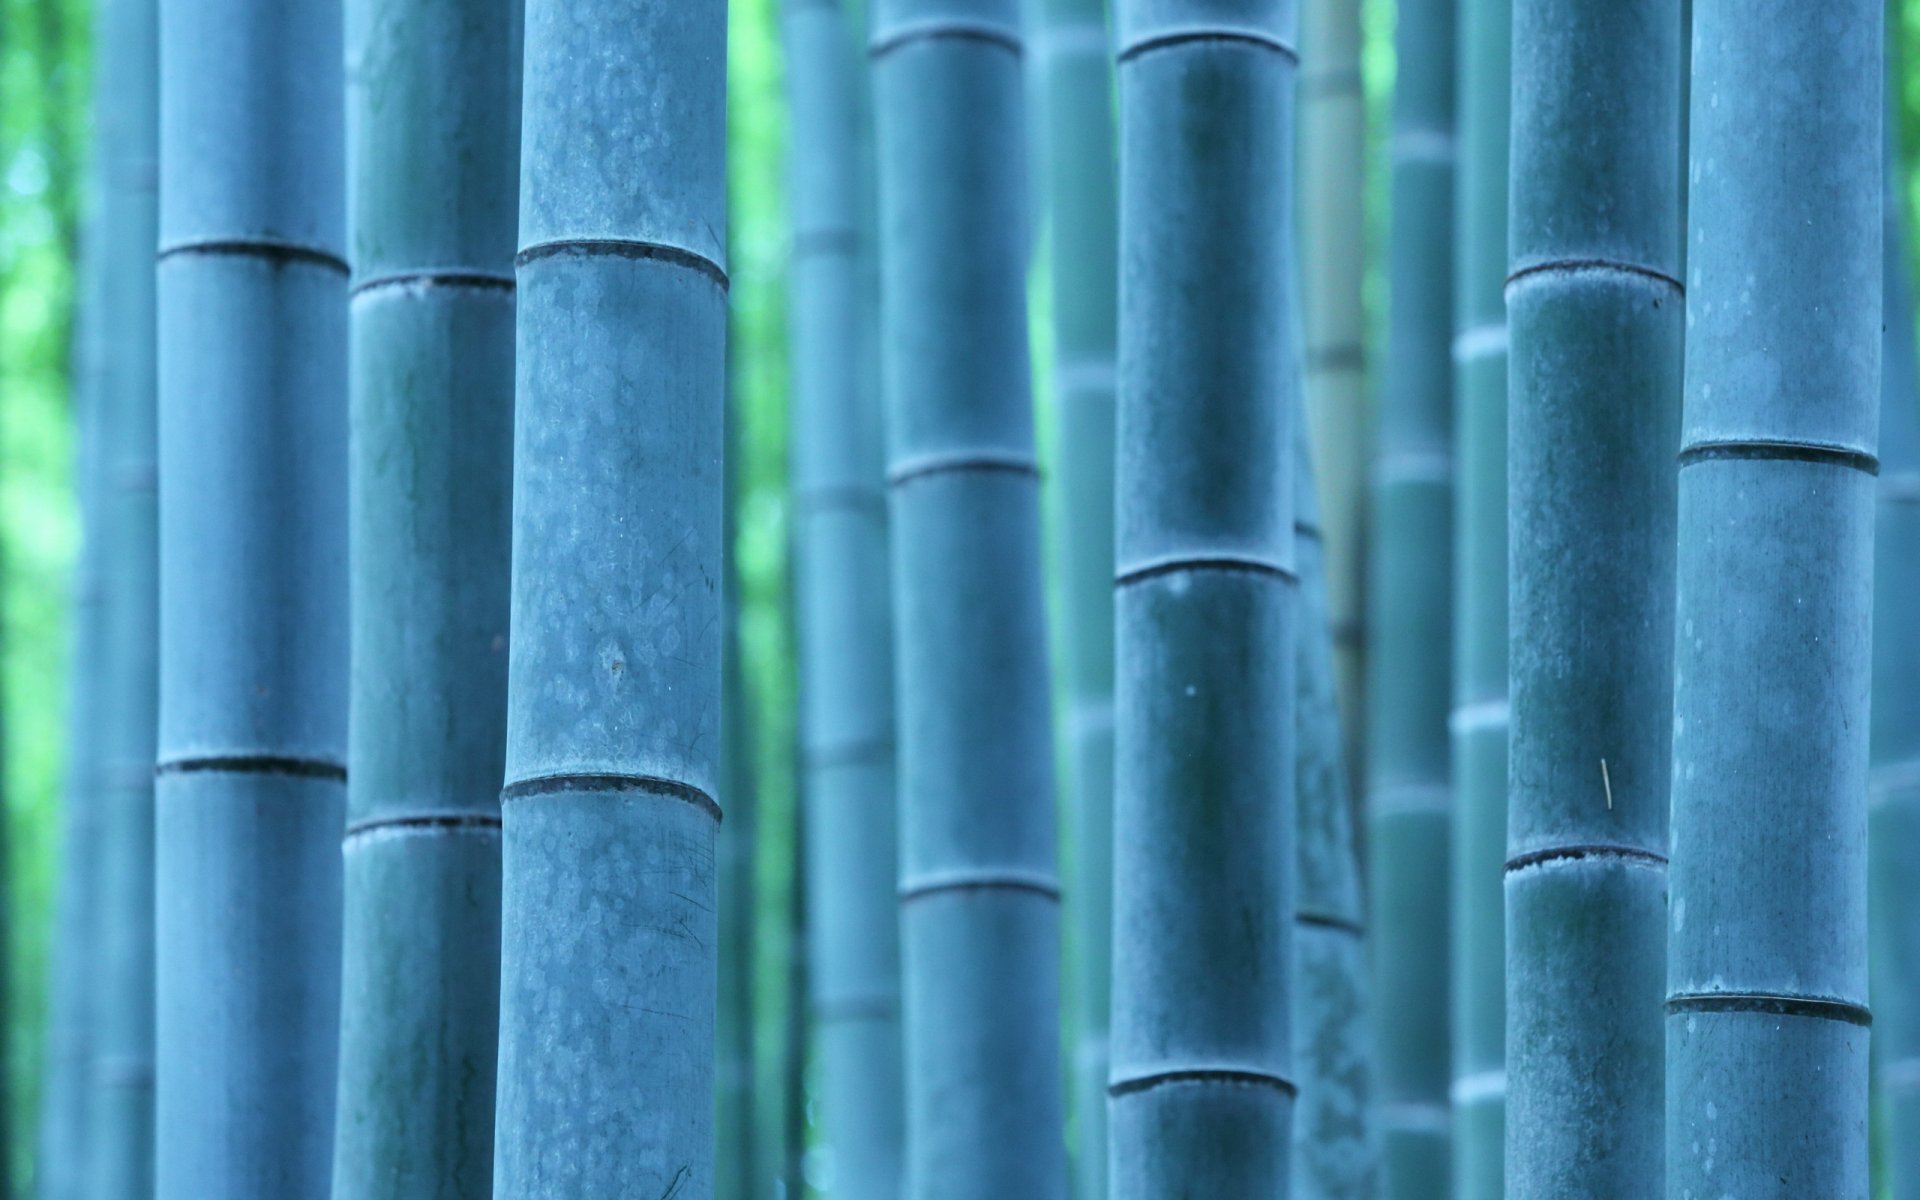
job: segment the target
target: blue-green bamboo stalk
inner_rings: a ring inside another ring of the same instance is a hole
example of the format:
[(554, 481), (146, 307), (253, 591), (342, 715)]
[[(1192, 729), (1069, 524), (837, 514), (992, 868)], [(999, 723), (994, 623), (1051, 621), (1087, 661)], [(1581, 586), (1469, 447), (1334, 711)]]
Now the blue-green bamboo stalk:
[(1311, 434), (1325, 531), (1326, 589), (1332, 624), (1338, 701), (1350, 798), (1365, 775), (1365, 593), (1367, 470), (1373, 421), (1367, 393), (1366, 202), (1367, 113), (1361, 59), (1364, 43), (1360, 0), (1302, 0), (1300, 92), (1300, 218), (1307, 426)]
[(1061, 589), (1057, 625), (1061, 648), (1070, 876), (1065, 900), (1069, 929), (1072, 1154), (1074, 1193), (1078, 1200), (1105, 1200), (1107, 1160), (1106, 1129), (1112, 876), (1114, 433), (1117, 260), (1117, 222), (1112, 69), (1105, 0), (1044, 0), (1037, 43), (1044, 116), (1040, 141), (1050, 214), (1052, 389), (1055, 413), (1057, 566)]
[(1292, 196), (1297, 6), (1290, 0), (1224, 5), (1193, 0), (1121, 0), (1116, 9), (1120, 126), (1120, 294), (1116, 501), (1116, 714), (1110, 1172), (1116, 1200), (1182, 1195), (1284, 1197), (1288, 1190), (1294, 1088), (1291, 1041), (1294, 844), (1294, 422), (1301, 421)]
[(1677, 1199), (1711, 1195), (1863, 1196), (1867, 1194), (1866, 815), (1875, 443), (1882, 357), (1881, 1), (1699, 0), (1695, 7), (1687, 299), (1688, 340), (1679, 483), (1669, 975), (1666, 1057), (1667, 1196)]
[(1512, 255), (1507, 300), (1512, 333), (1510, 441), (1512, 723), (1506, 877), (1507, 1195), (1517, 1200), (1657, 1198), (1664, 1188), (1663, 1023), (1675, 496), (1684, 305), (1679, 279), (1681, 10), (1669, 0), (1521, 0), (1513, 9)]
[[(1902, 618), (1920, 572), (1920, 389), (1916, 388), (1915, 327), (1904, 169), (1898, 139), (1898, 71), (1890, 69), (1883, 238), (1884, 338), (1874, 545), (1876, 618), (1873, 635), (1869, 852), (1872, 893), (1872, 996), (1876, 1034), (1876, 1098), (1881, 1108), (1882, 1159), (1891, 1200), (1920, 1198), (1920, 628)], [(1899, 57), (1889, 36), (1889, 66)]]
[(157, 802), (157, 1195), (163, 1200), (310, 1200), (328, 1195), (336, 1077), (347, 668), (345, 290), (340, 9), (324, 0), (162, 0), (159, 287), (160, 661)]
[(1293, 1045), (1300, 1092), (1293, 1125), (1292, 1200), (1374, 1200), (1378, 1193), (1378, 1156), (1369, 1108), (1372, 1048), (1367, 1013), (1367, 970), (1362, 887), (1337, 698), (1334, 636), (1325, 580), (1327, 549), (1319, 518), (1308, 439), (1303, 426), (1296, 433), (1294, 555), (1300, 582), (1295, 648), (1296, 837)]
[(792, 393), (789, 425), (795, 529), (795, 606), (803, 703), (800, 721), (810, 1012), (819, 1073), (824, 1144), (832, 1154), (832, 1195), (843, 1200), (890, 1200), (900, 1194), (903, 1141), (893, 705), (885, 477), (874, 333), (874, 223), (869, 100), (859, 42), (860, 12), (833, 0), (788, 0), (784, 16), (791, 104), (790, 197), (793, 237), (789, 312)]
[(901, 919), (907, 1134), (906, 1196), (914, 1200), (1008, 1197), (1058, 1200), (1067, 1190), (1059, 1045), (1059, 904), (1038, 503), (1024, 296), (1028, 225), (1020, 21), (1018, 0), (875, 0), (871, 50), (880, 191), (884, 369), (898, 683)]
[(1456, 185), (1455, 395), (1458, 479), (1455, 494), (1453, 781), (1455, 790), (1452, 850), (1452, 1019), (1453, 1195), (1456, 1200), (1500, 1200), (1503, 1194), (1504, 1052), (1504, 888), (1508, 771), (1507, 330), (1503, 288), (1507, 266), (1508, 147), (1511, 82), (1509, 46), (1512, 0), (1460, 0), (1460, 159)]
[(102, 78), (96, 124), (102, 183), (95, 229), (104, 280), (95, 312), (100, 331), (97, 524), (104, 630), (96, 713), (99, 724), (97, 881), (94, 937), (89, 970), (93, 985), (87, 1195), (94, 1200), (147, 1200), (154, 1186), (154, 774), (157, 689), (157, 597), (155, 298), (158, 12), (155, 0), (112, 0), (96, 10), (96, 68)]
[(488, 1196), (491, 1186), (500, 939), (500, 844), (498, 790), (504, 752), (513, 394), (512, 338), (521, 8), (518, 0), (355, 0), (347, 6), (349, 222), (353, 257), (351, 399), (352, 648), (341, 1057), (333, 1188), (337, 1200)]
[(723, 442), (725, 367), (725, 5), (723, 0), (533, 0), (527, 5), (519, 268), (512, 611), (504, 823), (501, 1019), (494, 1189), (500, 1200), (631, 1194), (709, 1200), (714, 1196), (714, 1078), (717, 934), (715, 860), (722, 676)]
[(742, 488), (738, 459), (743, 415), (734, 383), (738, 376), (729, 363), (724, 440), (722, 712), (721, 716), (722, 794), (726, 817), (717, 834), (718, 951), (716, 1028), (715, 1195), (722, 1200), (749, 1200), (764, 1194), (756, 1125), (754, 943), (756, 896), (754, 863), (756, 819), (754, 727), (741, 655), (740, 625), (741, 607), (737, 520)]
[(1372, 473), (1367, 675), (1367, 838), (1372, 993), (1377, 1005), (1375, 1119), (1380, 1138), (1385, 1200), (1425, 1200), (1447, 1196), (1450, 1167), (1448, 990), (1450, 785), (1448, 736), (1453, 554), (1453, 307), (1455, 43), (1455, 0), (1407, 0), (1399, 5), (1395, 41), (1398, 57), (1390, 147), (1391, 228), (1387, 267), (1389, 299), (1386, 358)]
[[(71, 387), (75, 446), (72, 475), (81, 532), (80, 553), (70, 585), (67, 716), (57, 875), (49, 943), (47, 1021), (44, 1039), (33, 1192), (39, 1200), (83, 1200), (90, 1091), (86, 1085), (92, 1061), (91, 971), (97, 864), (98, 678), (104, 638), (99, 561), (100, 458), (98, 451), (99, 363), (104, 343), (95, 313), (101, 302), (103, 273), (96, 219), (88, 215), (78, 267), (80, 297), (76, 313)], [(97, 140), (90, 166), (92, 205), (102, 190), (100, 148)], [(106, 81), (96, 75), (96, 93)]]

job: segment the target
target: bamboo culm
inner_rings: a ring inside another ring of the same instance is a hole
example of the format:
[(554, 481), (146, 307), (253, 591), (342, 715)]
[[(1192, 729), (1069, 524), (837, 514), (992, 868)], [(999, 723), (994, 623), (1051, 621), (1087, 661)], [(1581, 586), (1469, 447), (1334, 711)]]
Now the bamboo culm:
[(1301, 0), (1299, 224), (1304, 301), (1306, 426), (1311, 434), (1325, 538), (1326, 590), (1333, 631), (1337, 694), (1350, 798), (1363, 796), (1365, 725), (1366, 635), (1364, 627), (1368, 468), (1373, 421), (1367, 390), (1366, 207), (1356, 200), (1366, 194), (1367, 112), (1361, 61), (1364, 39), (1360, 0)]
[(1067, 1188), (1059, 1057), (1059, 904), (1038, 498), (1024, 300), (1028, 228), (1021, 29), (1018, 0), (876, 0), (871, 49), (880, 193), (884, 368), (898, 684), (901, 909), (907, 1134), (904, 1195), (913, 1200), (965, 1200), (1012, 1195), (1059, 1200)]
[[(98, 820), (98, 678), (105, 634), (101, 599), (99, 518), (102, 484), (99, 449), (100, 363), (105, 344), (95, 314), (101, 304), (104, 274), (97, 222), (89, 219), (79, 262), (73, 397), (76, 450), (73, 469), (82, 543), (70, 587), (67, 737), (59, 825), (59, 865), (54, 900), (34, 1178), (35, 1200), (82, 1200), (85, 1194), (93, 1030), (89, 969), (93, 956)], [(101, 191), (102, 146), (97, 138), (90, 170), (95, 196)], [(96, 92), (109, 80), (96, 76)]]
[(1512, 0), (1460, 0), (1460, 155), (1456, 186), (1454, 389), (1457, 399), (1454, 612), (1454, 711), (1450, 722), (1455, 805), (1452, 846), (1452, 1083), (1454, 1200), (1500, 1200), (1503, 1195), (1505, 1056), (1504, 868), (1508, 777), (1507, 317), (1503, 293), (1508, 254), (1508, 156), (1511, 73), (1509, 47)]
[(259, 5), (240, 0), (161, 0), (159, 269), (160, 687), (156, 790), (157, 950), (157, 1195), (162, 1200), (317, 1199), (328, 1195), (336, 1082), (347, 665), (345, 316), (346, 306), (340, 9), (318, 0)]
[(502, 1200), (569, 1194), (713, 1196), (717, 785), (721, 705), (722, 456), (726, 319), (724, 147), (726, 5), (720, 0), (533, 0), (527, 5), (517, 322), (512, 607), (503, 824), (502, 985), (494, 1195)]
[(1303, 426), (1296, 435), (1294, 554), (1300, 583), (1295, 648), (1296, 848), (1293, 1002), (1293, 1045), (1299, 1088), (1294, 1124), (1291, 1196), (1294, 1200), (1374, 1200), (1378, 1191), (1378, 1153), (1371, 1120), (1371, 1054), (1363, 896), (1336, 692), (1335, 645), (1325, 583), (1325, 534), (1318, 517), (1311, 454)]
[(1916, 352), (1905, 177), (1897, 136), (1897, 91), (1889, 91), (1884, 226), (1884, 339), (1874, 542), (1876, 619), (1873, 637), (1869, 851), (1872, 935), (1872, 998), (1877, 1047), (1876, 1089), (1883, 1120), (1886, 1177), (1891, 1200), (1920, 1199), (1920, 918), (1920, 717), (1920, 630), (1909, 620), (1888, 619), (1910, 601), (1920, 560), (1920, 392), (1916, 388)]
[(1120, 119), (1120, 343), (1116, 486), (1116, 712), (1110, 1186), (1116, 1200), (1176, 1195), (1286, 1196), (1295, 1090), (1290, 1040), (1294, 849), (1294, 428), (1300, 405), (1293, 276), (1292, 178), (1296, 13), (1290, 0), (1237, 5), (1237, 21), (1223, 23), (1219, 5), (1182, 0), (1120, 0), (1116, 20)]
[(95, 248), (104, 278), (93, 317), (103, 334), (98, 389), (99, 482), (94, 515), (103, 556), (99, 577), (105, 629), (95, 712), (101, 730), (97, 782), (98, 858), (91, 977), (94, 983), (86, 1194), (92, 1200), (147, 1200), (151, 1195), (154, 1164), (154, 776), (158, 654), (158, 563), (156, 491), (155, 246), (158, 238), (156, 181), (158, 72), (157, 6), (154, 0), (111, 0), (96, 11), (100, 103), (95, 125), (102, 165)]
[(1849, 0), (1813, 7), (1784, 0), (1697, 0), (1694, 11), (1685, 387), (1680, 457), (1666, 1064), (1667, 1195), (1867, 1195), (1866, 816), (1875, 444), (1880, 391), (1882, 258), (1881, 109), (1882, 0)]
[(1450, 1147), (1447, 1107), (1449, 1074), (1448, 993), (1450, 796), (1448, 731), (1454, 525), (1452, 373), (1454, 201), (1455, 0), (1410, 0), (1399, 7), (1395, 41), (1400, 53), (1390, 140), (1393, 226), (1389, 240), (1387, 353), (1372, 474), (1366, 703), (1368, 905), (1372, 995), (1377, 1004), (1375, 1100), (1385, 1200), (1435, 1200), (1448, 1194)]
[(1071, 1104), (1074, 1193), (1078, 1200), (1104, 1200), (1106, 1193), (1106, 1128), (1112, 875), (1113, 705), (1113, 502), (1117, 252), (1112, 61), (1104, 0), (1048, 0), (1040, 6), (1039, 60), (1044, 104), (1041, 144), (1050, 214), (1053, 361), (1050, 365), (1055, 414), (1057, 558), (1066, 765), (1067, 803), (1064, 818), (1071, 848), (1066, 914), (1069, 923)]
[(835, 1196), (847, 1200), (890, 1200), (900, 1193), (902, 1162), (900, 1003), (892, 670), (884, 450), (879, 409), (871, 126), (860, 13), (832, 0), (788, 0), (785, 17), (792, 113), (791, 199), (794, 229), (790, 314), (793, 394), (791, 420), (798, 630), (803, 694), (801, 745), (810, 937), (809, 1004), (819, 1066), (825, 1142), (833, 1151)]
[(341, 1063), (333, 1178), (336, 1200), (486, 1194), (491, 1180), (500, 944), (500, 839), (498, 794), (504, 751), (513, 393), (512, 334), (521, 12), (517, 0), (466, 3), (353, 0), (347, 6), (349, 197), (354, 282), (350, 303), (352, 447), (350, 473), (352, 640)]
[(1510, 804), (1507, 845), (1507, 1195), (1520, 1200), (1658, 1198), (1664, 1178), (1663, 1021), (1675, 498), (1684, 307), (1679, 276), (1681, 11), (1668, 0), (1523, 0), (1513, 8), (1514, 112), (1512, 152), (1510, 494), (1512, 571)]

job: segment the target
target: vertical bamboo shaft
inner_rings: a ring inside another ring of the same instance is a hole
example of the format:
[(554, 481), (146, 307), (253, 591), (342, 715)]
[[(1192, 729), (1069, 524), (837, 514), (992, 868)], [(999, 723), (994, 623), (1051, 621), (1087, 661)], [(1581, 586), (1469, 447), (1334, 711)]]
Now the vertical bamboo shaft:
[(1387, 267), (1389, 301), (1386, 359), (1373, 464), (1368, 609), (1367, 838), (1372, 990), (1378, 1004), (1376, 1112), (1386, 1200), (1418, 1200), (1446, 1196), (1449, 1172), (1447, 979), (1450, 791), (1447, 721), (1451, 664), (1454, 477), (1451, 361), (1454, 221), (1455, 0), (1407, 0), (1399, 5), (1395, 41), (1398, 58), (1390, 147), (1391, 232)]
[(95, 518), (101, 553), (99, 583), (105, 625), (95, 717), (99, 721), (95, 927), (89, 971), (93, 984), (87, 1195), (94, 1200), (144, 1200), (152, 1194), (154, 1053), (154, 764), (157, 691), (157, 595), (155, 300), (158, 11), (154, 0), (111, 0), (96, 11), (96, 68), (102, 75), (96, 130), (102, 184), (95, 226), (103, 283), (93, 318), (102, 334), (98, 384), (100, 477)]
[(1300, 227), (1306, 379), (1306, 424), (1311, 433), (1325, 536), (1326, 589), (1334, 639), (1334, 662), (1346, 766), (1352, 782), (1364, 778), (1365, 593), (1367, 466), (1372, 427), (1367, 391), (1365, 278), (1366, 270), (1366, 103), (1361, 58), (1364, 41), (1360, 0), (1302, 0), (1300, 92)]
[(1454, 347), (1457, 435), (1454, 715), (1451, 721), (1455, 799), (1453, 841), (1452, 1054), (1455, 1200), (1498, 1200), (1503, 1195), (1504, 1031), (1504, 865), (1508, 776), (1507, 324), (1503, 288), (1507, 265), (1508, 150), (1510, 95), (1510, 0), (1460, 0), (1460, 161), (1457, 182), (1457, 246)]
[(1045, 192), (1050, 198), (1053, 361), (1050, 365), (1056, 418), (1058, 565), (1062, 590), (1058, 626), (1062, 649), (1071, 875), (1067, 892), (1074, 1045), (1071, 1049), (1074, 1188), (1077, 1200), (1103, 1200), (1106, 1195), (1106, 1129), (1112, 872), (1113, 700), (1113, 508), (1117, 229), (1112, 66), (1104, 0), (1049, 0), (1040, 7), (1039, 57), (1044, 101), (1043, 137)]
[(726, 320), (724, 148), (726, 8), (722, 0), (535, 0), (527, 5), (518, 289), (511, 641), (503, 825), (501, 1021), (494, 1191), (501, 1200), (569, 1195), (661, 1195), (712, 1200), (717, 930), (714, 861), (721, 691), (722, 465)]
[(1507, 1194), (1520, 1199), (1659, 1197), (1663, 1172), (1663, 1027), (1675, 486), (1684, 307), (1680, 284), (1679, 111), (1681, 12), (1668, 0), (1523, 0), (1514, 9), (1515, 94), (1512, 187), (1510, 483), (1513, 717), (1507, 855)]
[(157, 797), (157, 1193), (161, 1200), (314, 1199), (328, 1195), (336, 1081), (347, 666), (345, 313), (340, 9), (324, 0), (163, 0), (160, 10), (161, 116), (159, 269), (160, 667)]
[(1121, 265), (1116, 540), (1116, 759), (1110, 1172), (1116, 1200), (1176, 1195), (1286, 1196), (1295, 1093), (1290, 1041), (1294, 828), (1294, 423), (1300, 419), (1293, 271), (1292, 180), (1296, 13), (1290, 0), (1224, 6), (1187, 0), (1123, 0), (1118, 7)]
[(1301, 584), (1295, 645), (1296, 847), (1293, 1007), (1293, 1047), (1300, 1088), (1294, 1123), (1291, 1193), (1293, 1200), (1375, 1200), (1378, 1187), (1378, 1155), (1369, 1108), (1372, 1047), (1368, 1022), (1365, 920), (1357, 847), (1337, 702), (1334, 645), (1325, 581), (1326, 535), (1320, 522), (1307, 436), (1303, 427), (1296, 434), (1294, 553)]
[(355, 278), (350, 303), (352, 650), (341, 1067), (334, 1191), (337, 1200), (485, 1194), (491, 1182), (500, 940), (499, 784), (504, 750), (513, 392), (513, 275), (521, 16), (519, 2), (353, 0), (348, 6), (349, 216)]
[(1066, 1190), (1058, 1048), (1058, 903), (1037, 488), (1024, 313), (1028, 223), (1019, 17), (1017, 0), (879, 0), (874, 7), (872, 54), (882, 227), (884, 353), (899, 684), (902, 931), (908, 1157), (905, 1194), (915, 1200), (1019, 1196), (1053, 1200)]
[[(1882, 1107), (1886, 1178), (1892, 1200), (1920, 1198), (1920, 629), (1898, 616), (1910, 601), (1920, 556), (1920, 392), (1916, 391), (1915, 331), (1904, 168), (1899, 148), (1897, 91), (1889, 92), (1884, 225), (1884, 337), (1874, 549), (1876, 617), (1873, 636), (1869, 851), (1873, 934), (1872, 994), (1877, 1044), (1877, 1097)], [(1889, 72), (1889, 87), (1898, 83), (1898, 72)]]
[(1866, 816), (1875, 441), (1882, 360), (1881, 0), (1844, 0), (1815, 7), (1779, 0), (1700, 0), (1695, 6), (1687, 295), (1689, 336), (1680, 460), (1666, 1070), (1667, 1196), (1867, 1194)]
[(884, 453), (878, 407), (870, 120), (859, 15), (834, 0), (789, 0), (785, 15), (792, 114), (790, 201), (794, 233), (790, 310), (792, 367), (791, 470), (796, 526), (796, 598), (803, 707), (801, 716), (810, 947), (810, 1008), (818, 1053), (826, 1144), (833, 1150), (834, 1196), (850, 1200), (892, 1200), (901, 1185), (901, 1064), (893, 700)]

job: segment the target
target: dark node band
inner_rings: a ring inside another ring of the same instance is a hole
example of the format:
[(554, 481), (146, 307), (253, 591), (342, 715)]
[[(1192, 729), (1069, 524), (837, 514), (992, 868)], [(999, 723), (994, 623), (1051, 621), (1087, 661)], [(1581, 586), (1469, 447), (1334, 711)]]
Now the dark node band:
[(347, 776), (345, 765), (330, 761), (283, 756), (259, 755), (230, 755), (167, 760), (156, 764), (154, 771), (156, 776), (197, 773), (254, 774), (327, 780), (345, 783)]
[(707, 257), (681, 247), (645, 241), (621, 239), (563, 239), (530, 245), (516, 254), (515, 263), (518, 268), (552, 257), (608, 257), (656, 261), (692, 270), (709, 278), (725, 292), (730, 286), (728, 275), (720, 265)]
[(1835, 999), (1752, 993), (1706, 993), (1671, 995), (1665, 1003), (1668, 1014), (1745, 1012), (1826, 1020), (1866, 1027), (1872, 1024), (1871, 1012), (1866, 1006)]
[(1195, 1069), (1170, 1071), (1113, 1082), (1108, 1089), (1109, 1097), (1120, 1097), (1143, 1092), (1165, 1085), (1176, 1084), (1208, 1083), (1266, 1088), (1280, 1092), (1291, 1098), (1297, 1096), (1298, 1088), (1294, 1082), (1281, 1076), (1257, 1071), (1218, 1069)]
[(704, 812), (718, 823), (723, 819), (722, 810), (716, 801), (703, 790), (684, 782), (651, 776), (581, 773), (535, 777), (510, 784), (501, 791), (502, 805), (512, 802), (568, 793), (586, 792), (601, 793), (640, 793), (684, 802)]

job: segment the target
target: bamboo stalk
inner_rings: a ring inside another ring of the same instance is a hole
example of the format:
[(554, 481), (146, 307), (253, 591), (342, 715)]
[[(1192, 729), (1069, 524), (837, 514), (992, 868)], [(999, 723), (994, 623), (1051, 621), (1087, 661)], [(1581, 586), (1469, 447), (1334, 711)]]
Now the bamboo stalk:
[(1512, 332), (1511, 477), (1513, 712), (1506, 877), (1509, 1122), (1506, 1157), (1510, 1197), (1659, 1197), (1664, 1186), (1663, 1023), (1675, 493), (1684, 302), (1679, 280), (1681, 11), (1668, 0), (1524, 0), (1514, 8), (1513, 254), (1507, 296)]
[(1295, 1092), (1290, 1043), (1294, 850), (1294, 422), (1300, 420), (1291, 185), (1296, 54), (1293, 4), (1248, 6), (1237, 23), (1224, 22), (1218, 5), (1177, 0), (1121, 0), (1118, 12), (1121, 262), (1116, 544), (1116, 757), (1110, 1161), (1112, 1194), (1120, 1200), (1176, 1195), (1285, 1196)]
[(1876, 618), (1873, 631), (1869, 852), (1871, 895), (1871, 993), (1875, 1022), (1875, 1097), (1881, 1110), (1880, 1135), (1887, 1196), (1895, 1200), (1920, 1198), (1920, 989), (1920, 921), (1914, 917), (1920, 877), (1920, 706), (1920, 632), (1900, 616), (1909, 600), (1916, 562), (1920, 564), (1920, 393), (1916, 389), (1916, 351), (1905, 172), (1899, 134), (1898, 52), (1889, 31), (1883, 255), (1884, 333), (1874, 545)]
[(915, 1200), (1016, 1196), (1050, 1200), (1066, 1190), (1058, 1029), (1059, 908), (1038, 507), (1024, 302), (1028, 230), (1019, 16), (1017, 0), (879, 0), (874, 6), (872, 57), (880, 189), (885, 391), (889, 448), (900, 750), (900, 876), (908, 1150), (905, 1195)]
[(1290, 1194), (1294, 1200), (1375, 1200), (1380, 1164), (1370, 1111), (1372, 1074), (1365, 931), (1359, 863), (1337, 703), (1334, 643), (1325, 582), (1325, 535), (1319, 520), (1310, 452), (1303, 428), (1296, 439), (1294, 555), (1301, 582), (1295, 654), (1297, 744), (1295, 770), (1297, 805), (1293, 1003), (1293, 1047), (1300, 1088), (1295, 1116)]
[(354, 0), (348, 6), (350, 220), (355, 281), (350, 304), (351, 400), (352, 657), (341, 1062), (334, 1190), (335, 1200), (485, 1193), (491, 1178), (500, 949), (500, 840), (498, 794), (504, 747), (513, 392), (511, 259), (517, 196), (520, 4)]
[(861, 14), (833, 0), (789, 0), (785, 16), (792, 112), (791, 205), (794, 234), (790, 309), (792, 366), (791, 471), (796, 527), (796, 598), (803, 694), (801, 724), (810, 980), (808, 1002), (818, 1055), (825, 1141), (833, 1153), (834, 1196), (850, 1200), (892, 1200), (901, 1188), (901, 1050), (892, 669), (884, 454), (878, 408), (871, 120), (863, 61), (855, 58)]
[(712, 1197), (717, 934), (715, 862), (722, 663), (722, 455), (725, 361), (725, 5), (717, 0), (537, 0), (527, 5), (519, 266), (512, 617), (503, 826), (503, 938), (495, 1196), (509, 1200), (564, 1194)]
[(1373, 430), (1367, 388), (1365, 279), (1366, 271), (1366, 103), (1361, 66), (1363, 39), (1360, 0), (1302, 0), (1300, 94), (1300, 231), (1305, 331), (1306, 407), (1325, 533), (1326, 587), (1332, 623), (1338, 701), (1349, 780), (1356, 784), (1365, 777), (1365, 595), (1367, 463)]
[(1447, 1095), (1449, 1072), (1448, 991), (1450, 788), (1447, 719), (1453, 631), (1454, 447), (1452, 390), (1455, 71), (1456, 22), (1454, 0), (1408, 0), (1400, 5), (1394, 38), (1398, 59), (1390, 148), (1392, 226), (1387, 265), (1389, 300), (1387, 352), (1373, 465), (1368, 609), (1367, 838), (1372, 992), (1378, 1005), (1376, 1119), (1381, 1140), (1383, 1193), (1387, 1200), (1416, 1200), (1447, 1195), (1450, 1147)]
[(1689, 330), (1679, 489), (1669, 972), (1666, 1066), (1667, 1194), (1865, 1195), (1867, 1191), (1866, 817), (1875, 435), (1880, 384), (1882, 259), (1881, 0), (1843, 0), (1815, 8), (1782, 0), (1699, 0), (1695, 7), (1687, 301)]
[(102, 555), (99, 582), (105, 627), (95, 717), (100, 722), (95, 927), (89, 972), (93, 983), (91, 1065), (86, 1193), (93, 1200), (142, 1200), (151, 1195), (154, 1164), (154, 774), (157, 689), (158, 586), (156, 484), (155, 272), (152, 258), (157, 239), (157, 7), (152, 0), (112, 0), (96, 11), (98, 70), (102, 77), (96, 126), (103, 183), (95, 228), (104, 286), (92, 318), (105, 333), (98, 387), (100, 472), (95, 514)]
[(1061, 647), (1067, 794), (1065, 819), (1071, 846), (1066, 912), (1070, 927), (1071, 1101), (1074, 1190), (1079, 1200), (1104, 1200), (1106, 1193), (1106, 1127), (1112, 912), (1114, 414), (1117, 254), (1112, 67), (1104, 0), (1049, 0), (1040, 6), (1039, 69), (1044, 105), (1041, 142), (1046, 193), (1050, 197), (1051, 377), (1055, 410), (1057, 565), (1061, 594), (1056, 631)]
[(239, 0), (163, 0), (160, 12), (161, 116), (159, 269), (160, 689), (157, 784), (157, 1195), (163, 1200), (319, 1199), (329, 1193), (338, 1034), (341, 871), (337, 842), (343, 819), (347, 692), (345, 289), (340, 11), (316, 0), (260, 5)]
[(1453, 837), (1452, 1057), (1454, 1132), (1453, 1195), (1456, 1200), (1498, 1200), (1503, 1194), (1505, 993), (1503, 869), (1506, 845), (1508, 766), (1507, 327), (1503, 288), (1507, 265), (1508, 153), (1511, 75), (1509, 42), (1512, 0), (1460, 0), (1460, 166), (1456, 182), (1458, 235), (1454, 343), (1457, 444), (1454, 713), (1451, 721), (1455, 803)]

